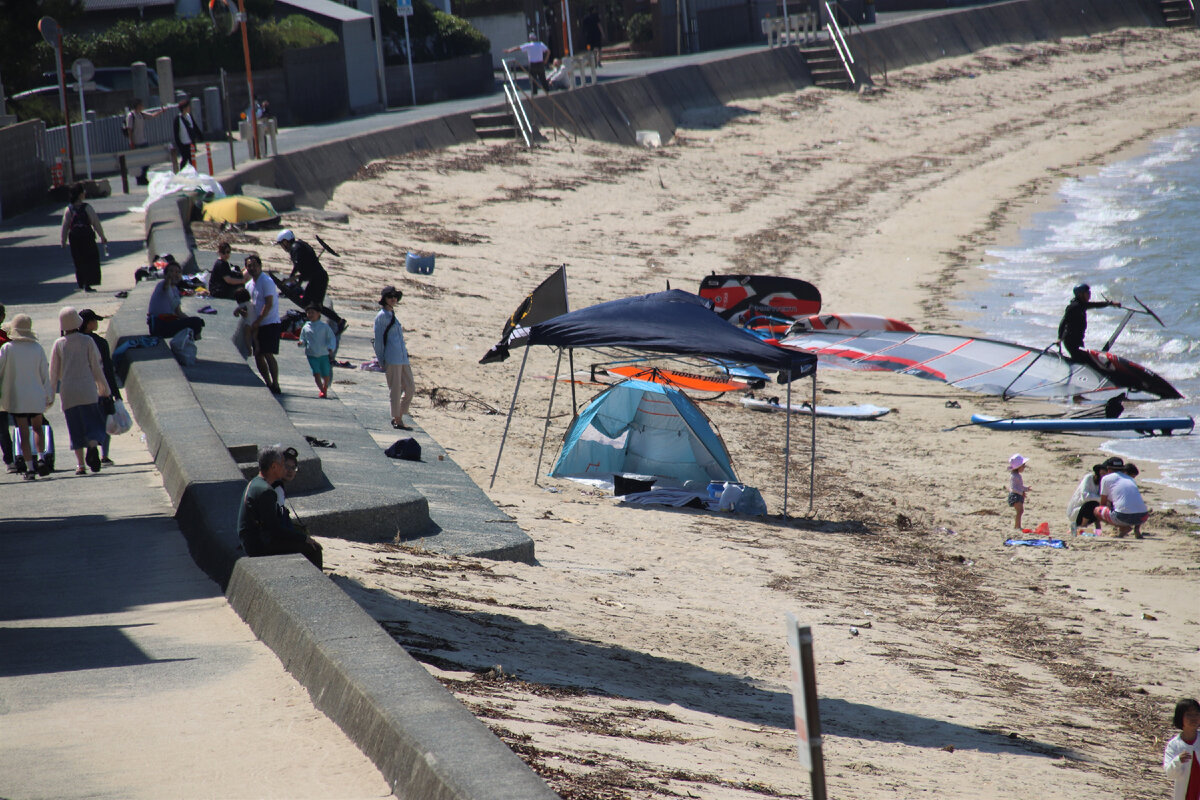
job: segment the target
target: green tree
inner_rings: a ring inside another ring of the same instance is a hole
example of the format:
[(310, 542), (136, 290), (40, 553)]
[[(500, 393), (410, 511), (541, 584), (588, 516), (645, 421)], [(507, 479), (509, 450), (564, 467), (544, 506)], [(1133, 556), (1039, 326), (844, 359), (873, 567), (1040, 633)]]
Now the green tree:
[(41, 73), (54, 67), (50, 48), (44, 44), (36, 23), (44, 16), (50, 16), (65, 29), (82, 14), (82, 4), (76, 0), (0, 0), (0, 72), (6, 90), (9, 94), (46, 83)]

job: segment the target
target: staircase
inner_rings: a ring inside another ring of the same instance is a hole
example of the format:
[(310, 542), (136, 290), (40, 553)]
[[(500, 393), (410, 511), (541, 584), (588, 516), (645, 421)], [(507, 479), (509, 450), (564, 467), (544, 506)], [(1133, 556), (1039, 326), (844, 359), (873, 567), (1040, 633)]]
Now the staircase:
[(1166, 27), (1181, 27), (1196, 24), (1194, 7), (1192, 0), (1159, 0), (1160, 6)]
[(477, 136), (481, 139), (517, 139), (517, 129), (512, 114), (506, 111), (492, 113), (480, 113), (472, 114), (471, 118)]
[(831, 45), (799, 49), (809, 68), (815, 86), (826, 88), (851, 89), (852, 84), (844, 66), (835, 48)]

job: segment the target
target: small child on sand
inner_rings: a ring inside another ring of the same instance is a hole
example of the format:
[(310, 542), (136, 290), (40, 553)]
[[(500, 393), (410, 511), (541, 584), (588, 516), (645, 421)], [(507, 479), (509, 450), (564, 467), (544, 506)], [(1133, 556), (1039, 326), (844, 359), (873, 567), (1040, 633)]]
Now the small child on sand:
[(1200, 702), (1192, 698), (1180, 699), (1176, 706), (1173, 718), (1173, 726), (1182, 732), (1167, 743), (1164, 754), (1163, 767), (1167, 777), (1174, 779), (1175, 783), (1173, 796), (1175, 800), (1182, 800), (1195, 794), (1200, 785), (1200, 769), (1196, 765), (1196, 757), (1199, 744), (1197, 740), (1200, 729)]
[(331, 362), (337, 347), (336, 337), (331, 327), (321, 318), (321, 308), (317, 305), (309, 305), (305, 310), (307, 320), (300, 333), (298, 345), (304, 347), (318, 390), (318, 397), (326, 399), (332, 378)]
[(1018, 530), (1022, 530), (1022, 521), (1025, 497), (1030, 488), (1024, 484), (1022, 473), (1029, 460), (1019, 454), (1014, 454), (1009, 458), (1008, 467), (1010, 475), (1009, 492), (1007, 499), (1008, 505), (1014, 509), (1015, 515), (1014, 527)]
[(237, 326), (231, 338), (236, 348), (243, 358), (249, 358), (252, 349), (250, 340), (251, 330), (248, 318), (253, 307), (250, 296), (249, 291), (244, 288), (239, 288), (233, 292), (233, 298), (238, 304), (233, 313), (238, 319)]

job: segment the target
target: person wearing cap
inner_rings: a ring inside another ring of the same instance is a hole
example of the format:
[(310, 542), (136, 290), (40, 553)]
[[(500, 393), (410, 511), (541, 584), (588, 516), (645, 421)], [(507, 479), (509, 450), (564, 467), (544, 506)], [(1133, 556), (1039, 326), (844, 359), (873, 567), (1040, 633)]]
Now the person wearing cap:
[(276, 242), (290, 257), (292, 264), (292, 269), (287, 281), (307, 281), (301, 290), (298, 304), (305, 308), (311, 305), (318, 306), (320, 313), (332, 321), (335, 332), (340, 335), (346, 325), (346, 321), (330, 308), (323, 304), (328, 289), (329, 277), (313, 247), (307, 243), (295, 237), (294, 232), (286, 228), (277, 235)]
[(277, 358), (282, 327), (279, 312), (278, 289), (271, 277), (263, 273), (261, 259), (254, 253), (245, 258), (245, 270), (248, 277), (247, 287), (250, 292), (253, 308), (249, 316), (250, 340), (257, 367), (266, 385), (273, 394), (282, 394), (278, 382), (278, 367)]
[(239, 505), (237, 520), (238, 534), (247, 555), (253, 557), (288, 554), (302, 554), (320, 570), (322, 566), (323, 558), (321, 545), (295, 526), (286, 509), (280, 503), (273, 484), (283, 482), (287, 473), (287, 450), (281, 445), (277, 444), (260, 449), (258, 457), (259, 473), (248, 482)]
[(550, 89), (546, 74), (546, 65), (549, 59), (550, 51), (548, 47), (540, 41), (537, 33), (531, 30), (527, 42), (505, 49), (504, 53), (511, 53), (520, 50), (526, 57), (528, 61), (528, 69), (531, 79), (532, 95), (536, 97), (539, 85), (546, 93), (550, 95)]
[(100, 398), (107, 398), (111, 404), (110, 392), (104, 373), (99, 351), (92, 339), (82, 332), (83, 318), (73, 307), (63, 307), (58, 315), (62, 336), (53, 344), (50, 360), (50, 379), (60, 398), (69, 433), (71, 449), (75, 452), (77, 463), (76, 475), (86, 475), (89, 468), (93, 473), (101, 470), (99, 446), (106, 434), (104, 414)]
[(184, 329), (191, 329), (195, 340), (199, 341), (205, 322), (202, 318), (189, 316), (183, 313), (178, 285), (182, 279), (182, 266), (172, 259), (166, 262), (162, 278), (155, 287), (149, 300), (147, 319), (149, 333), (153, 336), (169, 339)]
[(1141, 527), (1149, 516), (1149, 511), (1130, 472), (1136, 475), (1138, 470), (1132, 465), (1126, 465), (1121, 457), (1111, 457), (1104, 462), (1103, 467), (1105, 472), (1100, 482), (1100, 504), (1095, 511), (1096, 518), (1117, 528), (1117, 538), (1125, 537), (1132, 528), (1137, 539), (1143, 538)]
[(1009, 478), (1009, 491), (1007, 499), (1008, 505), (1014, 509), (1015, 515), (1014, 527), (1018, 530), (1022, 530), (1022, 521), (1025, 497), (1030, 488), (1024, 483), (1022, 474), (1028, 462), (1026, 458), (1019, 454), (1013, 454), (1008, 461)]
[(403, 330), (394, 310), (403, 294), (393, 286), (389, 285), (382, 288), (379, 303), (381, 309), (375, 317), (373, 345), (377, 360), (384, 371), (390, 394), (391, 427), (402, 430), (413, 430), (404, 421), (415, 393), (415, 383), (403, 335)]
[(0, 347), (0, 410), (7, 412), (18, 431), (18, 439), (9, 472), (22, 473), (28, 481), (34, 479), (37, 474), (48, 475), (51, 468), (45, 457), (47, 447), (44, 412), (53, 402), (54, 390), (46, 355), (32, 328), (32, 320), (27, 314), (19, 314), (14, 317), (10, 340)]
[(1059, 343), (1066, 348), (1072, 360), (1078, 362), (1087, 362), (1087, 355), (1084, 349), (1084, 343), (1087, 324), (1087, 310), (1116, 306), (1110, 301), (1090, 302), (1091, 292), (1089, 284), (1080, 284), (1073, 288), (1073, 297), (1064, 312), (1059, 324), (1057, 334)]
[[(79, 314), (83, 322), (82, 331), (89, 336), (96, 345), (101, 357), (102, 369), (109, 388), (110, 394), (114, 401), (123, 399), (120, 392), (109, 345), (105, 338), (97, 333), (98, 322), (106, 318), (97, 314), (92, 309), (82, 309)], [(106, 465), (113, 465), (109, 453), (111, 438), (106, 429), (104, 437), (101, 443), (101, 464)]]

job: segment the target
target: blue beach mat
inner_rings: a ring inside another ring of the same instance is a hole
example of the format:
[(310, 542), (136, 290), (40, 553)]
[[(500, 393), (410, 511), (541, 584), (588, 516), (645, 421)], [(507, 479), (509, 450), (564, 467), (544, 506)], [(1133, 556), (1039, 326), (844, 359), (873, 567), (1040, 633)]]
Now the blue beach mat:
[(1042, 539), (1008, 539), (1003, 543), (1007, 546), (1036, 546), (1049, 547), (1059, 549), (1064, 549), (1068, 546), (1062, 539)]

